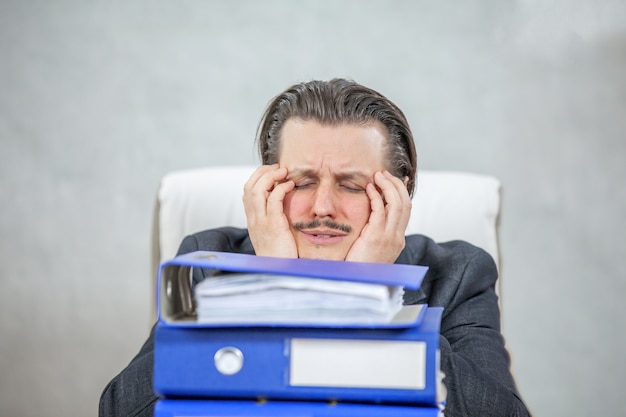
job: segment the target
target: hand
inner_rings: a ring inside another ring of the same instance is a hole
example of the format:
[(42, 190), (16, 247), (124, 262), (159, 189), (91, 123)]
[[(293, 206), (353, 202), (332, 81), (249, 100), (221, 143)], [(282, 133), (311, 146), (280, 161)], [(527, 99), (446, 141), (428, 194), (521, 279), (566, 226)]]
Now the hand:
[(257, 255), (290, 258), (298, 258), (298, 253), (295, 241), (291, 231), (289, 222), (283, 211), (283, 202), (285, 195), (293, 189), (295, 185), (293, 181), (285, 181), (287, 174), (287, 169), (274, 165), (262, 165), (254, 172), (244, 186), (243, 202), (247, 220), (247, 225), (251, 241)]
[(371, 211), (368, 222), (364, 227), (359, 236), (350, 249), (346, 257), (347, 261), (394, 263), (405, 245), (405, 234), (411, 211), (412, 205), (410, 197), (403, 181), (387, 172), (375, 172), (374, 179), (375, 184), (369, 183), (366, 187), (366, 193), (370, 199)]

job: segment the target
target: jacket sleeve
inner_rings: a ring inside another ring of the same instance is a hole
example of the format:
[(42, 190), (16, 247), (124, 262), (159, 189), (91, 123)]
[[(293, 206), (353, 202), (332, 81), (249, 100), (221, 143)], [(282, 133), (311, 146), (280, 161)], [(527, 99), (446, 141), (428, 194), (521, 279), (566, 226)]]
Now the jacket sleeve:
[(444, 285), (449, 289), (455, 287), (455, 291), (441, 291), (450, 299), (438, 301), (445, 306), (440, 338), (441, 360), (441, 367), (446, 376), (444, 380), (447, 390), (446, 417), (493, 416), (526, 416), (530, 415), (518, 393), (510, 369), (510, 358), (500, 331), (500, 315), (495, 287), (497, 276), (497, 269), (491, 257), (485, 251), (477, 250), (468, 260), (460, 274), (453, 276), (443, 276), (435, 286)]
[(152, 388), (154, 333), (154, 327), (148, 339), (144, 344), (139, 352), (132, 360), (123, 371), (118, 374), (105, 388), (101, 396), (99, 404), (99, 417), (152, 417), (154, 413), (154, 404), (157, 398), (154, 393)]
[[(131, 361), (104, 389), (99, 402), (99, 417), (152, 417), (154, 413), (154, 407), (157, 397), (154, 393), (152, 384), (153, 376), (154, 326), (151, 333), (139, 352)], [(191, 252), (198, 249), (197, 240), (192, 236), (188, 236), (182, 241), (178, 254)]]

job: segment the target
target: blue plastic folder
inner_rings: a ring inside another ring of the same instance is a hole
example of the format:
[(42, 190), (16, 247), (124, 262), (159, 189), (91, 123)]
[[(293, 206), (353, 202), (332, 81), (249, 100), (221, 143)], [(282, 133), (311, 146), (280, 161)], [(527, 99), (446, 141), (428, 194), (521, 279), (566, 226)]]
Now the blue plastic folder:
[(197, 400), (159, 400), (155, 407), (155, 417), (440, 417), (444, 415), (436, 408), (419, 408), (408, 406), (365, 405), (361, 404), (335, 404), (308, 402), (273, 402), (259, 403), (251, 401)]
[(154, 373), (154, 389), (159, 396), (171, 397), (256, 398), (354, 401), (372, 403), (398, 403), (436, 406), (441, 402), (438, 348), (442, 308), (426, 308), (421, 325), (404, 328), (360, 329), (258, 327), (191, 328), (157, 325), (155, 332)]
[[(159, 271), (157, 290), (157, 307), (159, 322), (165, 325), (187, 327), (215, 327), (215, 324), (198, 323), (195, 319), (195, 309), (191, 279), (192, 269), (201, 268), (204, 276), (218, 275), (231, 272), (244, 273), (258, 273), (295, 276), (398, 286), (410, 289), (418, 289), (429, 269), (425, 266), (320, 260), (265, 257), (245, 254), (208, 251), (198, 251), (178, 256), (161, 264)], [(377, 327), (401, 327), (414, 326), (421, 318), (419, 309), (407, 309), (397, 319)], [(338, 327), (364, 327), (358, 323), (337, 326)], [(314, 323), (311, 327), (317, 327)]]

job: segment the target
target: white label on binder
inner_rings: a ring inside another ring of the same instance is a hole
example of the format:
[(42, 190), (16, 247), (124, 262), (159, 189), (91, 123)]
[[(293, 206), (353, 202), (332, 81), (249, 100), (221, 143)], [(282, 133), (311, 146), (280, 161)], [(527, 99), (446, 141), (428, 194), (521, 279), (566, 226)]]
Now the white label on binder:
[(346, 387), (351, 388), (414, 389), (419, 390), (425, 388), (426, 356), (426, 343), (421, 341), (362, 340), (340, 339), (313, 339), (293, 338), (290, 344), (290, 386)]

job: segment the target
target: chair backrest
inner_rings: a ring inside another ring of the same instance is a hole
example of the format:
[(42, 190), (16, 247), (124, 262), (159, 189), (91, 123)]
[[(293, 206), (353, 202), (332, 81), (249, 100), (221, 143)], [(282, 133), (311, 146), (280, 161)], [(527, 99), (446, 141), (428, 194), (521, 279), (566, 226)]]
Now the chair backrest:
[[(242, 201), (243, 186), (255, 168), (254, 166), (225, 166), (175, 171), (164, 176), (158, 189), (153, 224), (152, 276), (154, 281), (159, 263), (174, 257), (182, 240), (186, 235), (207, 229), (225, 226), (247, 227)], [(424, 234), (439, 242), (459, 239), (467, 241), (486, 250), (499, 266), (499, 247), (498, 238), (501, 183), (491, 176), (463, 172), (419, 171), (416, 191), (413, 201), (413, 207), (406, 234)]]

